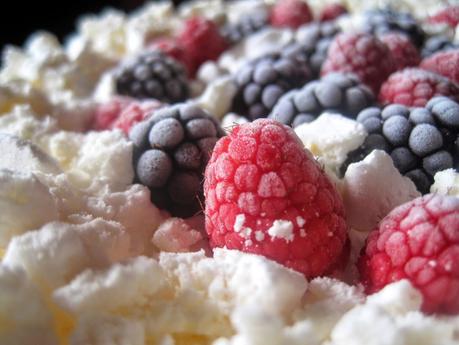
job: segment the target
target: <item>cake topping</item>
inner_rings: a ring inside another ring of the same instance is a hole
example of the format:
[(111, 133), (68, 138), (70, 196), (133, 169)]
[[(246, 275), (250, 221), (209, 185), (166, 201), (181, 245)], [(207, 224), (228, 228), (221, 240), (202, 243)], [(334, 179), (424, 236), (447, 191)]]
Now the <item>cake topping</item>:
[(116, 74), (116, 89), (119, 94), (141, 99), (148, 98), (153, 98), (161, 101), (170, 102), (176, 102), (184, 100), (188, 97), (189, 91), (185, 68), (182, 64), (158, 50), (153, 50), (142, 54), (126, 62), (120, 66)]
[(161, 208), (166, 209), (174, 215), (183, 216), (191, 216), (200, 210), (200, 199), (202, 195), (202, 174), (214, 145), (223, 132), (216, 120), (197, 106), (190, 104), (179, 104), (156, 111), (149, 119), (134, 126), (128, 136), (135, 144), (134, 163), (137, 180), (151, 189), (153, 202)]
[[(273, 120), (260, 119), (253, 122), (235, 127), (229, 135), (221, 139), (216, 145), (205, 173), (204, 189), (206, 200), (206, 229), (209, 235), (211, 247), (225, 247), (262, 255), (303, 273), (307, 278), (324, 274), (333, 267), (338, 260), (347, 259), (341, 257), (346, 239), (346, 227), (341, 199), (335, 188), (309, 153), (305, 151), (292, 129)], [(240, 229), (252, 229), (242, 234)]]
[(360, 260), (360, 269), (363, 282), (370, 293), (378, 291), (389, 283), (403, 279), (407, 279), (423, 293), (423, 310), (430, 313), (434, 312), (451, 314), (459, 312), (459, 271), (457, 267), (459, 260), (459, 198), (430, 194), (406, 203), (396, 208), (383, 219), (376, 230), (368, 238), (365, 251)]

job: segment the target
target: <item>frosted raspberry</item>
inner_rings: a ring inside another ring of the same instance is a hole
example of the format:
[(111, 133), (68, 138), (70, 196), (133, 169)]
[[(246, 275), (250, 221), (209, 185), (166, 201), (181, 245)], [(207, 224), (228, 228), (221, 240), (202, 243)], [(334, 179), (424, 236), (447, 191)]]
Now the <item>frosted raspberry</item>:
[(330, 46), (326, 60), (322, 66), (321, 75), (325, 75), (333, 71), (342, 72), (351, 72), (357, 75), (363, 83), (367, 84), (376, 94), (381, 85), (387, 77), (394, 69), (394, 64), (392, 56), (387, 46), (374, 36), (370, 34), (362, 33), (341, 33), (336, 36)]
[(136, 124), (150, 117), (154, 111), (162, 107), (164, 105), (158, 101), (154, 100), (147, 100), (139, 102), (133, 102), (123, 109), (117, 119), (112, 123), (112, 128), (117, 128), (122, 130), (126, 134), (128, 134), (131, 127)]
[(140, 101), (127, 97), (121, 97), (117, 96), (108, 102), (100, 105), (97, 108), (94, 122), (93, 129), (98, 130), (107, 130), (116, 128), (120, 129), (127, 134), (133, 125), (147, 118), (154, 110), (159, 109), (162, 105), (159, 101), (151, 100)]
[(418, 65), (421, 59), (419, 52), (415, 45), (412, 42), (409, 37), (401, 33), (395, 32), (391, 32), (381, 36), (380, 39), (389, 49), (393, 58), (396, 70), (400, 70), (406, 67), (414, 66)]
[(309, 7), (305, 2), (298, 0), (280, 0), (273, 8), (270, 17), (270, 22), (272, 26), (279, 27), (284, 27), (297, 28), (303, 24), (310, 22), (313, 18), (311, 11)]
[(456, 83), (459, 83), (459, 49), (454, 49), (456, 50), (442, 51), (434, 54), (422, 60), (420, 68), (434, 72), (444, 76), (448, 78)]
[(119, 116), (123, 109), (124, 109), (135, 100), (129, 97), (116, 96), (106, 103), (101, 104), (96, 108), (94, 120), (92, 128), (96, 130), (105, 130), (113, 128), (113, 123)]
[(337, 18), (342, 15), (347, 13), (347, 9), (342, 4), (338, 3), (334, 3), (327, 5), (321, 12), (319, 18), (320, 21), (328, 21), (333, 20)]
[(339, 265), (347, 238), (343, 204), (340, 195), (309, 152), (304, 149), (302, 144), (292, 129), (276, 121), (268, 119), (260, 119), (253, 122), (235, 127), (231, 133), (217, 142), (205, 173), (204, 189), (206, 201), (206, 229), (209, 235), (211, 248), (224, 247), (262, 255), (303, 273), (308, 278), (326, 274)]
[(394, 103), (401, 104), (408, 106), (423, 107), (432, 97), (441, 95), (445, 96), (449, 96), (455, 99), (459, 96), (459, 88), (448, 79), (435, 73), (416, 68), (407, 68), (391, 75), (384, 83), (381, 88), (379, 95), (379, 101), (384, 104)]
[(459, 313), (459, 198), (433, 194), (429, 194), (413, 200), (394, 209), (379, 223), (379, 228), (372, 232), (367, 240), (366, 247), (359, 263), (362, 280), (368, 292), (372, 293), (381, 289), (389, 283), (403, 279), (407, 279), (424, 295), (423, 310), (429, 313), (437, 312), (450, 314)]
[(190, 71), (193, 76), (202, 63), (208, 60), (216, 60), (223, 51), (228, 47), (228, 43), (220, 33), (218, 26), (213, 21), (200, 17), (193, 17), (185, 21), (182, 28), (177, 37), (177, 42), (184, 50), (188, 60), (188, 66), (190, 66), (191, 71)]
[(428, 18), (427, 21), (430, 23), (443, 23), (448, 25), (453, 28), (457, 28), (456, 27), (459, 23), (459, 6), (449, 6), (440, 11), (434, 15)]

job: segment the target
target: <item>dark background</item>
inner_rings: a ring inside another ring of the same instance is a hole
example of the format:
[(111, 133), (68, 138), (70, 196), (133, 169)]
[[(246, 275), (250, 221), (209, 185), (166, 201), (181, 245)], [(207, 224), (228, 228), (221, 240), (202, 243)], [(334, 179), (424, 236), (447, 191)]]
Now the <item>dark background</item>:
[[(75, 30), (77, 17), (85, 13), (97, 13), (106, 7), (113, 7), (126, 11), (130, 11), (143, 4), (146, 0), (74, 0), (62, 1), (58, 3), (46, 0), (30, 1), (9, 0), (7, 8), (2, 11), (2, 17), (0, 21), (0, 51), (3, 50), (3, 46), (7, 44), (22, 45), (29, 35), (36, 30), (47, 30), (57, 35), (61, 42), (69, 34)], [(184, 1), (172, 1), (176, 4)]]

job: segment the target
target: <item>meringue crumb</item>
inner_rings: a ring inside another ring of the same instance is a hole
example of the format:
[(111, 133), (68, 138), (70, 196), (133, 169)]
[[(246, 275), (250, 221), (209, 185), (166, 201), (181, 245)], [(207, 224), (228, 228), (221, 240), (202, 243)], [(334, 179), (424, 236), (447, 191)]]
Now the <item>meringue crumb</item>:
[(234, 224), (234, 228), (233, 226), (235, 232), (240, 232), (244, 224), (245, 220), (245, 215), (243, 214), (238, 214), (236, 217)]
[(300, 216), (297, 216), (296, 219), (297, 224), (299, 227), (303, 227), (306, 222), (305, 219)]
[(290, 242), (293, 241), (294, 237), (293, 230), (293, 223), (289, 221), (285, 220), (275, 220), (272, 226), (268, 229), (268, 233), (271, 237), (273, 241), (276, 238), (281, 238), (285, 240), (286, 242)]
[(263, 232), (261, 231), (256, 231), (255, 234), (255, 238), (257, 241), (261, 241), (264, 240), (265, 236)]

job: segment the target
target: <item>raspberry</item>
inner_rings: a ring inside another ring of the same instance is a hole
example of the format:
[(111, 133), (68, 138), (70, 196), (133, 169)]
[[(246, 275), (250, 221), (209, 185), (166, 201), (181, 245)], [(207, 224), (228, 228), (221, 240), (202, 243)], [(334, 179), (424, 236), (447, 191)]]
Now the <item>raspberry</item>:
[(385, 34), (380, 37), (381, 41), (388, 47), (394, 60), (396, 70), (400, 70), (406, 67), (413, 66), (417, 66), (421, 60), (420, 55), (418, 50), (407, 36), (403, 34), (395, 32), (391, 32), (386, 34)]
[(122, 130), (126, 134), (128, 134), (132, 126), (144, 120), (149, 118), (155, 110), (159, 109), (163, 104), (155, 100), (146, 100), (141, 102), (133, 102), (123, 109), (117, 118), (112, 124), (112, 128), (117, 128)]
[(184, 21), (184, 24), (177, 38), (178, 43), (182, 46), (189, 58), (191, 67), (191, 73), (193, 76), (202, 63), (208, 60), (216, 60), (223, 51), (228, 47), (228, 43), (219, 32), (219, 28), (213, 21), (200, 17), (193, 17)]
[(382, 86), (378, 97), (380, 102), (384, 104), (393, 103), (402, 104), (408, 106), (424, 107), (428, 100), (434, 96), (439, 95), (449, 96), (456, 99), (459, 95), (459, 88), (448, 79), (435, 73), (416, 68), (408, 68), (394, 73), (386, 80)]
[(217, 142), (205, 172), (204, 190), (206, 202), (206, 228), (209, 235), (211, 248), (226, 247), (265, 256), (302, 273), (308, 278), (326, 274), (338, 266), (347, 238), (343, 204), (340, 196), (309, 151), (303, 149), (303, 145), (292, 129), (276, 121), (268, 119), (258, 119), (253, 122), (236, 126), (231, 133)]
[(335, 19), (342, 15), (347, 13), (347, 9), (341, 4), (337, 3), (333, 3), (328, 5), (324, 8), (320, 14), (319, 19), (321, 22), (326, 21), (334, 20)]
[(326, 60), (322, 66), (321, 76), (334, 71), (339, 72), (350, 72), (355, 74), (376, 93), (377, 93), (381, 85), (387, 77), (394, 69), (394, 64), (393, 59), (387, 46), (374, 36), (366, 33), (341, 33), (336, 36), (330, 46)]
[(424, 59), (421, 61), (420, 68), (428, 70), (439, 74), (444, 76), (448, 78), (456, 83), (459, 83), (459, 48), (454, 50), (439, 52)]
[(359, 267), (361, 274), (361, 278), (368, 292), (372, 293), (381, 289), (389, 283), (403, 279), (408, 279), (424, 296), (422, 310), (428, 313), (443, 313), (450, 314), (459, 313), (459, 198), (455, 197), (429, 194), (406, 203), (392, 210), (380, 223), (378, 229), (372, 232), (367, 240), (366, 246), (359, 260)]
[(96, 110), (95, 120), (93, 125), (93, 129), (98, 130), (107, 130), (117, 128), (122, 130), (126, 135), (133, 125), (149, 117), (153, 111), (159, 109), (162, 105), (161, 103), (155, 100), (151, 100), (139, 101), (131, 98), (116, 96), (109, 102), (99, 105)]
[(117, 97), (112, 98), (109, 102), (98, 105), (96, 109), (93, 123), (92, 128), (96, 130), (105, 130), (113, 128), (113, 123), (119, 116), (122, 111), (130, 104), (135, 100), (129, 97), (115, 96)]
[(189, 76), (193, 77), (194, 69), (192, 62), (189, 57), (186, 53), (184, 47), (182, 47), (176, 39), (165, 37), (154, 40), (148, 45), (153, 49), (159, 49), (167, 55), (182, 63), (185, 67)]
[(313, 20), (313, 16), (311, 11), (309, 7), (305, 2), (298, 0), (280, 0), (273, 8), (270, 17), (270, 22), (272, 26), (277, 27), (284, 27), (297, 28), (303, 24), (307, 23)]
[(448, 25), (453, 28), (457, 28), (456, 27), (459, 23), (459, 6), (451, 6), (445, 8), (434, 15), (429, 17), (427, 20), (428, 23), (443, 23)]

